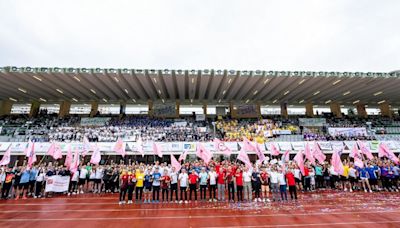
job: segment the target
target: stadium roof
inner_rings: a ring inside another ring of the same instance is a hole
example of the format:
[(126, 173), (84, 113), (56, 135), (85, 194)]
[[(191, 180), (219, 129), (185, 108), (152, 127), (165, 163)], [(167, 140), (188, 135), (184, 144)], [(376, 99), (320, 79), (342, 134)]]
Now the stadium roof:
[(273, 104), (287, 103), (296, 105), (311, 102), (315, 104), (327, 104), (331, 102), (338, 102), (342, 104), (354, 104), (360, 102), (367, 104), (376, 105), (385, 101), (394, 104), (400, 104), (400, 72), (381, 73), (367, 72), (311, 72), (263, 71), (208, 70), (164, 70), (80, 68), (62, 68), (4, 67), (0, 70), (0, 99), (8, 99), (20, 102), (36, 100), (42, 102), (56, 102), (64, 100), (69, 100), (74, 103), (97, 100), (101, 103), (125, 101), (129, 103), (138, 103), (152, 100), (156, 102), (178, 100), (184, 103), (216, 103), (221, 102)]

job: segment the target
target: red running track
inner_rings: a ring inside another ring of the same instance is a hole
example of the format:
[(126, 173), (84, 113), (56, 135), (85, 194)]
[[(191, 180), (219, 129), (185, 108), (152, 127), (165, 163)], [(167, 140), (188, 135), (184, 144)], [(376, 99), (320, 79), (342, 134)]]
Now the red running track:
[(379, 228), (388, 227), (400, 227), (400, 193), (359, 193), (325, 192), (300, 194), (298, 202), (272, 203), (223, 203), (193, 202), (186, 204), (166, 203), (133, 205), (118, 205), (117, 194), (94, 195), (90, 194), (68, 197), (63, 196), (44, 199), (12, 200), (0, 200), (0, 228), (11, 227), (15, 228), (26, 227), (32, 228), (37, 227), (45, 228), (83, 227), (87, 228), (94, 227), (98, 228), (107, 227), (145, 227), (149, 228), (168, 227), (303, 227), (368, 227), (379, 226)]

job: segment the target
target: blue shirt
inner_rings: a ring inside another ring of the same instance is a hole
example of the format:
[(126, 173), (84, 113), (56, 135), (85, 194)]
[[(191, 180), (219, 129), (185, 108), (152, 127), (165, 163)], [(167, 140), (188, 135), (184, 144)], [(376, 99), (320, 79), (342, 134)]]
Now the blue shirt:
[(202, 171), (199, 175), (200, 179), (200, 185), (207, 185), (207, 180), (208, 174), (206, 172), (202, 173)]
[(161, 174), (159, 173), (153, 173), (153, 186), (160, 186), (160, 182)]
[(370, 180), (371, 179), (377, 179), (376, 174), (375, 176), (375, 171), (374, 167), (367, 167), (366, 170), (368, 172)]
[(37, 169), (33, 169), (30, 171), (30, 175), (29, 180), (31, 181), (35, 181), (36, 179), (36, 178), (38, 171)]
[(20, 184), (28, 183), (29, 181), (30, 176), (30, 172), (28, 171), (24, 171), (21, 175)]

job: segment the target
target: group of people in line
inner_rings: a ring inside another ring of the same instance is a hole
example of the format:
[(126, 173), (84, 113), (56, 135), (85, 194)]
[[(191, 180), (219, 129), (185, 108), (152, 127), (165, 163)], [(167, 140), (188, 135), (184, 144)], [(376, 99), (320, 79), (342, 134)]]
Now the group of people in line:
[(7, 166), (0, 167), (1, 199), (18, 199), (50, 197), (60, 193), (44, 192), (47, 177), (55, 175), (68, 176), (70, 180), (69, 189), (65, 192), (68, 196), (82, 194), (119, 193), (119, 204), (146, 203), (188, 203), (192, 201), (225, 202), (253, 202), (288, 201), (288, 191), (291, 200), (298, 200), (298, 192), (319, 192), (329, 189), (340, 191), (357, 191), (374, 192), (385, 191), (398, 192), (399, 188), (400, 167), (389, 160), (376, 157), (372, 160), (364, 161), (363, 167), (357, 167), (348, 159), (343, 160), (343, 174), (338, 174), (328, 162), (321, 164), (312, 164), (306, 162), (303, 171), (292, 161), (285, 162), (280, 160), (273, 159), (267, 162), (255, 162), (251, 168), (237, 161), (224, 160), (220, 161), (212, 161), (207, 164), (197, 160), (184, 163), (179, 170), (166, 162), (147, 164), (136, 162), (132, 164), (117, 164), (101, 165), (81, 164), (76, 172), (72, 173), (64, 166), (51, 162), (30, 167), (24, 165), (18, 167), (17, 163), (12, 167)]

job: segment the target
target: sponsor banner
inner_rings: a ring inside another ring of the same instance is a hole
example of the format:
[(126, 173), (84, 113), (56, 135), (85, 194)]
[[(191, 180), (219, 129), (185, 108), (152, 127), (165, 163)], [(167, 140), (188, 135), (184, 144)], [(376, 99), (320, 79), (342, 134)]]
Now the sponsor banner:
[(206, 115), (204, 114), (196, 114), (196, 121), (205, 121), (206, 117)]
[(156, 116), (162, 116), (169, 117), (169, 116), (173, 117), (177, 116), (176, 104), (174, 103), (168, 103), (162, 104), (164, 103), (153, 104), (153, 114)]
[(294, 151), (304, 150), (305, 148), (305, 143), (303, 142), (292, 142), (291, 144)]
[(289, 150), (290, 151), (292, 150), (292, 146), (290, 142), (279, 142), (277, 143), (281, 151), (285, 151)]
[(389, 147), (389, 149), (393, 150), (397, 150), (399, 147), (398, 143), (395, 141), (380, 141), (383, 142)]
[(264, 132), (264, 137), (268, 138), (273, 137), (273, 134), (271, 130), (267, 130), (265, 131)]
[(332, 149), (336, 151), (337, 150), (342, 150), (344, 149), (344, 145), (342, 141), (331, 141), (331, 143)]
[(87, 117), (82, 117), (81, 120), (80, 125), (83, 126), (102, 126), (106, 125), (106, 123), (112, 118), (106, 117), (95, 117), (91, 118)]
[(320, 147), (321, 150), (332, 150), (332, 147), (330, 142), (318, 141), (320, 142), (317, 142)]
[(355, 141), (344, 141), (344, 143), (347, 148), (347, 150), (352, 150), (355, 144), (357, 145), (357, 149), (358, 147), (357, 142)]
[(172, 123), (173, 126), (180, 127), (186, 127), (187, 126), (187, 122), (185, 121), (179, 121)]
[(291, 135), (291, 131), (289, 130), (272, 130), (272, 133), (275, 135)]
[(326, 119), (324, 118), (299, 118), (299, 126), (314, 127), (321, 127), (325, 125), (326, 123)]
[(70, 180), (70, 177), (68, 176), (64, 176), (54, 175), (56, 176), (51, 176), (47, 178), (46, 183), (45, 192), (64, 192), (68, 191), (69, 184)]
[(237, 116), (258, 116), (257, 105), (237, 105), (236, 108), (236, 112)]
[(9, 142), (0, 142), (0, 151), (6, 151), (8, 148), (10, 144)]
[(179, 142), (172, 142), (168, 144), (170, 145), (169, 146), (168, 151), (183, 151), (183, 143)]
[(185, 142), (181, 143), (183, 144), (183, 150), (186, 151), (186, 150), (191, 152), (196, 151), (196, 142)]
[(378, 150), (379, 142), (380, 141), (369, 141), (369, 145), (371, 150), (373, 151), (377, 151)]
[(363, 135), (361, 136), (366, 136), (367, 134), (366, 128), (361, 127), (359, 128), (334, 128), (330, 127), (329, 129), (328, 127), (328, 131), (331, 136), (336, 136), (341, 135), (350, 137), (353, 136), (358, 136)]

